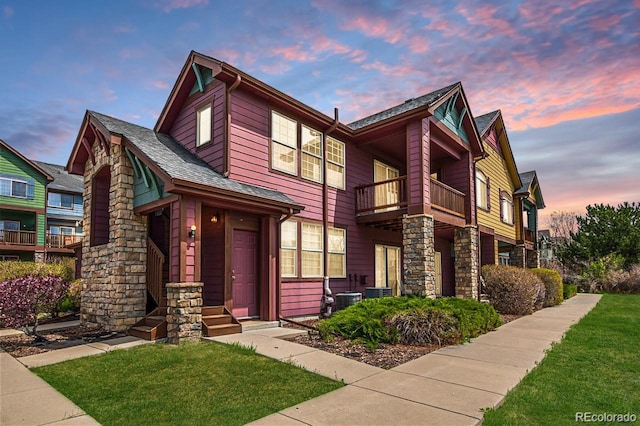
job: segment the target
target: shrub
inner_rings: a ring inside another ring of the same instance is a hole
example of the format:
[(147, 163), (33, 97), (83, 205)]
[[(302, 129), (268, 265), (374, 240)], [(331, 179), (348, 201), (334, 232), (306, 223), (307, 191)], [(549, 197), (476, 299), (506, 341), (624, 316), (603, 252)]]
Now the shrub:
[(69, 287), (66, 294), (60, 301), (56, 307), (55, 312), (52, 313), (55, 315), (65, 312), (79, 312), (80, 307), (82, 280), (78, 279), (70, 283)]
[(57, 276), (68, 282), (74, 279), (75, 271), (69, 266), (64, 264), (58, 263), (25, 262), (19, 261), (5, 261), (0, 263), (0, 282), (16, 278), (30, 276), (46, 277), (47, 276)]
[(512, 266), (500, 265), (486, 265), (482, 267), (482, 272), (485, 282), (485, 290), (493, 307), (499, 312), (505, 314), (524, 315), (531, 314), (544, 301), (544, 285), (540, 279), (529, 270)]
[(568, 284), (564, 284), (563, 287), (563, 297), (564, 299), (568, 299), (576, 295), (578, 291), (578, 287), (576, 285)]
[(632, 265), (629, 271), (617, 270), (609, 271), (601, 282), (598, 291), (603, 291), (612, 293), (633, 294), (640, 294), (640, 265)]
[(533, 273), (543, 282), (545, 289), (544, 307), (554, 306), (563, 302), (563, 284), (561, 274), (554, 269), (537, 268), (529, 270)]
[(393, 316), (388, 322), (389, 326), (396, 329), (398, 333), (400, 343), (412, 345), (425, 346), (431, 344), (444, 345), (458, 343), (462, 340), (458, 328), (458, 322), (452, 314), (436, 308), (430, 308), (423, 310), (413, 310), (400, 313)]
[[(68, 290), (69, 283), (58, 276), (38, 276), (30, 275), (25, 277), (13, 278), (0, 283), (0, 323), (10, 327), (24, 327), (29, 334), (37, 337), (38, 314), (51, 312)], [(30, 324), (34, 324), (31, 331), (25, 328)]]

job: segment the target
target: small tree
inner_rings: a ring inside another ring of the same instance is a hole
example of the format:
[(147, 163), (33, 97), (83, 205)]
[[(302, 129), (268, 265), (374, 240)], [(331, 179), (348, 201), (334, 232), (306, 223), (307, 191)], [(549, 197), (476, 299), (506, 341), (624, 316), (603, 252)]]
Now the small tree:
[[(51, 275), (45, 276), (37, 276), (29, 275), (23, 277), (13, 278), (0, 283), (0, 323), (10, 327), (22, 327), (28, 335), (32, 336), (37, 340), (45, 339), (37, 333), (38, 319), (38, 314), (51, 312), (68, 290), (69, 283), (60, 277)], [(31, 330), (27, 327), (32, 324)]]

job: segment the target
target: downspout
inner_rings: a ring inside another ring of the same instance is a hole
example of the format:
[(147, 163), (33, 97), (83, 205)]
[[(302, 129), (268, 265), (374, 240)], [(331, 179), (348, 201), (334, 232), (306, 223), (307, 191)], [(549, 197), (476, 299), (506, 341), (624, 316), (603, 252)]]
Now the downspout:
[[(281, 310), (281, 275), (280, 270), (276, 271), (277, 275), (276, 284), (276, 317), (281, 320), (284, 319), (280, 316)], [(293, 216), (294, 212), (292, 208), (289, 208), (289, 212), (279, 219), (277, 223), (278, 227), (276, 238), (276, 244), (278, 248), (281, 246), (281, 236), (280, 227), (283, 222), (289, 219)], [(277, 262), (277, 263), (279, 267), (279, 262)], [(278, 254), (278, 259), (280, 257)]]
[(231, 124), (231, 102), (230, 98), (231, 92), (235, 90), (239, 85), (241, 81), (241, 77), (240, 74), (237, 74), (236, 79), (232, 85), (226, 90), (225, 103), (225, 108), (227, 117), (226, 122), (226, 129), (223, 148), (225, 157), (224, 158), (223, 176), (228, 177), (230, 173), (230, 150)]

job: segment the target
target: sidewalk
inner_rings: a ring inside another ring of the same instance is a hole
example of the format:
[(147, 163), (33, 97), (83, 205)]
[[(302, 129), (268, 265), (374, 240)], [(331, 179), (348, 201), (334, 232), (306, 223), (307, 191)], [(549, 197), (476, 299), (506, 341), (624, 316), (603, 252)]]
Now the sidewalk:
[(216, 338), (212, 340), (228, 343), (233, 342), (254, 346), (257, 352), (270, 357), (289, 362), (331, 378), (345, 381), (345, 387), (281, 411), (252, 423), (256, 425), (302, 425), (344, 424), (349, 425), (399, 424), (476, 425), (482, 421), (482, 409), (499, 405), (510, 390), (545, 357), (545, 352), (555, 342), (559, 342), (566, 331), (596, 305), (601, 295), (579, 294), (561, 305), (543, 310), (511, 322), (464, 345), (446, 347), (390, 370), (385, 370), (293, 343), (273, 338), (284, 332), (283, 329), (265, 330)]

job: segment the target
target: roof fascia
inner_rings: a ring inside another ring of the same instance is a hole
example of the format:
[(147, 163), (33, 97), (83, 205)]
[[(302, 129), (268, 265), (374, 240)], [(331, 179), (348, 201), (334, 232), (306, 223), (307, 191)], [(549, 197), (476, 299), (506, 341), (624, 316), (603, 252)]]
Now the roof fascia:
[[(492, 123), (496, 123), (497, 126), (501, 126), (502, 130), (499, 135), (499, 142), (501, 146), (506, 165), (515, 189), (521, 188), (522, 184), (514, 157), (507, 134), (506, 127), (500, 110), (498, 113)], [(491, 125), (486, 128), (491, 128)]]
[(7, 143), (0, 138), (0, 144), (9, 151), (11, 152), (23, 161), (28, 165), (44, 176), (48, 181), (52, 181), (55, 179), (51, 175), (38, 166)]
[(84, 117), (77, 136), (68, 161), (66, 167), (70, 174), (83, 175), (84, 173), (84, 164), (77, 164), (78, 157), (81, 149), (85, 151), (88, 159), (89, 154), (84, 147), (82, 140), (83, 139), (89, 124), (89, 111), (87, 110)]

